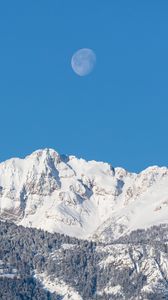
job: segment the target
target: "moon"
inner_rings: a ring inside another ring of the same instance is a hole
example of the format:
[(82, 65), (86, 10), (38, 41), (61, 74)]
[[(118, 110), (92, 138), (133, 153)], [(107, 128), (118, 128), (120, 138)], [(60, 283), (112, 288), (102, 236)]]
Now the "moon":
[(85, 76), (92, 72), (95, 66), (96, 62), (96, 56), (93, 50), (88, 48), (82, 48), (84, 49), (80, 49), (74, 53), (73, 57), (72, 55), (71, 64), (72, 68), (75, 73), (80, 76)]

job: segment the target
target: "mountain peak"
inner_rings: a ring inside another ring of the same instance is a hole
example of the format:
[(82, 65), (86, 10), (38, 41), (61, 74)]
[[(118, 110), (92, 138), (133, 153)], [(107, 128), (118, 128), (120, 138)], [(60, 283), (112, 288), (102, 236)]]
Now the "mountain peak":
[(59, 159), (60, 159), (60, 156), (58, 152), (51, 148), (43, 148), (45, 149), (40, 149), (35, 151), (31, 154), (26, 157), (27, 158), (31, 158), (40, 159), (44, 160), (48, 158)]
[(161, 167), (156, 166), (150, 167), (138, 174), (131, 173), (121, 168), (114, 168), (108, 163), (93, 161), (87, 161), (81, 158), (79, 159), (74, 156), (67, 156), (61, 155), (53, 149), (48, 148), (38, 150), (23, 159), (14, 158), (0, 164), (0, 216), (4, 219), (11, 219), (20, 224), (44, 229), (53, 232), (59, 232), (74, 236), (87, 238), (98, 235), (100, 239), (106, 238), (110, 238), (115, 234), (117, 237), (126, 232), (135, 228), (141, 228), (155, 224), (162, 221), (167, 222), (168, 204), (167, 193), (168, 195), (168, 169), (165, 167)]

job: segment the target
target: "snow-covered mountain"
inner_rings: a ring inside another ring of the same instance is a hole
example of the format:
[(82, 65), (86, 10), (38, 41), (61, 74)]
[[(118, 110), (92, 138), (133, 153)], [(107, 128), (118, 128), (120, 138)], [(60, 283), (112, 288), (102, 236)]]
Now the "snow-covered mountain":
[(168, 168), (164, 167), (150, 167), (138, 174), (128, 172), (121, 168), (113, 168), (110, 164), (106, 163), (79, 159), (74, 156), (68, 156), (60, 155), (55, 151), (51, 149), (45, 149), (36, 151), (24, 159), (14, 158), (6, 161), (0, 164), (0, 217), (3, 219), (8, 219), (27, 227), (32, 227), (41, 228), (50, 232), (57, 232), (80, 238), (89, 238), (102, 240), (107, 242), (139, 228), (145, 228), (162, 223), (168, 223)]

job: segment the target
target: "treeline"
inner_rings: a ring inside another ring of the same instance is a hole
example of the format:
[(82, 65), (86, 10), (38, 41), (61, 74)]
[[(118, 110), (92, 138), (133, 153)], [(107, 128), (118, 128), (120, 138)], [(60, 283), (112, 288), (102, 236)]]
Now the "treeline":
[(162, 244), (168, 242), (168, 225), (166, 224), (161, 224), (157, 226), (155, 225), (146, 229), (138, 229), (131, 232), (130, 234), (126, 235), (123, 236), (113, 242), (113, 243), (118, 244), (120, 243), (125, 244), (151, 244), (156, 244), (161, 242)]

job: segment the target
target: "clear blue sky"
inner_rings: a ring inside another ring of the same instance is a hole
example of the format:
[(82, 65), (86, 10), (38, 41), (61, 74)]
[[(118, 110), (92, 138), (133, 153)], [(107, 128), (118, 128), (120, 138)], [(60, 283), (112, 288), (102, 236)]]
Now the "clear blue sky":
[[(0, 3), (0, 123), (0, 161), (15, 156), (22, 157), (37, 149), (47, 147), (55, 148), (59, 153), (71, 154), (88, 159), (95, 159), (109, 162), (114, 166), (122, 166), (132, 171), (139, 171), (150, 165), (167, 165), (168, 159), (168, 0), (149, 0), (133, 1), (117, 0), (53, 0), (47, 1), (40, 0), (18, 1), (8, 0)], [(70, 63), (72, 54), (77, 50), (83, 48), (93, 48), (97, 57), (96, 69), (87, 77), (79, 77), (72, 71)]]

